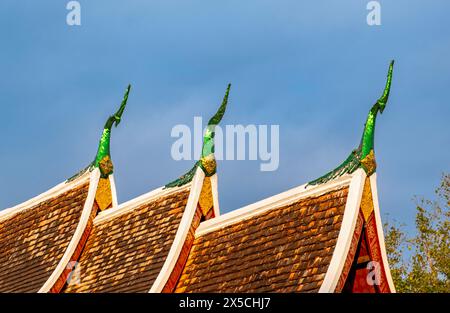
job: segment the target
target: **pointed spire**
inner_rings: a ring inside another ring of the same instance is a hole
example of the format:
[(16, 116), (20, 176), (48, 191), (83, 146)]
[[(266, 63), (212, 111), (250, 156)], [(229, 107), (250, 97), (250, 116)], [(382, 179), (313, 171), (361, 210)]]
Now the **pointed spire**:
[(214, 143), (215, 131), (215, 127), (219, 124), (223, 117), (225, 113), (228, 101), (229, 92), (232, 84), (228, 84), (223, 100), (219, 108), (215, 114), (209, 121), (204, 135), (203, 140), (202, 152), (200, 160), (195, 164), (193, 168), (179, 178), (169, 184), (165, 185), (165, 188), (181, 186), (190, 182), (193, 178), (195, 174), (197, 166), (201, 168), (207, 177), (214, 175), (216, 172), (216, 161), (214, 155), (215, 148)]
[(121, 120), (122, 115), (125, 109), (127, 103), (128, 97), (131, 87), (131, 85), (128, 85), (125, 92), (123, 99), (119, 108), (115, 114), (110, 116), (105, 123), (101, 138), (98, 147), (96, 156), (93, 162), (84, 169), (67, 180), (69, 182), (84, 174), (87, 170), (91, 170), (97, 166), (100, 170), (102, 179), (113, 173), (113, 166), (110, 155), (110, 143), (111, 131), (113, 124), (117, 127)]
[(94, 162), (94, 167), (99, 167), (102, 177), (105, 178), (113, 172), (113, 167), (110, 155), (110, 146), (111, 128), (114, 123), (116, 128), (119, 123), (120, 123), (123, 112), (127, 103), (128, 97), (131, 87), (129, 84), (124, 95), (123, 99), (119, 108), (117, 112), (109, 117), (106, 122), (103, 131), (99, 144), (96, 156)]
[(382, 95), (371, 108), (367, 117), (361, 141), (357, 149), (353, 150), (346, 160), (333, 170), (322, 176), (308, 183), (307, 185), (315, 185), (325, 183), (333, 179), (348, 173), (351, 174), (359, 168), (363, 168), (368, 176), (372, 175), (376, 169), (376, 164), (374, 152), (374, 143), (375, 123), (378, 112), (382, 114), (386, 106), (389, 97), (393, 71), (394, 60), (392, 60), (389, 67), (386, 84)]
[(202, 153), (200, 161), (200, 166), (203, 170), (207, 176), (211, 176), (215, 173), (216, 169), (216, 163), (214, 155), (215, 148), (214, 144), (215, 130), (216, 125), (218, 125), (222, 119), (225, 113), (228, 100), (229, 92), (232, 84), (228, 84), (222, 103), (214, 116), (209, 120), (203, 139)]
[(360, 145), (361, 153), (361, 159), (363, 159), (373, 151), (374, 147), (374, 142), (375, 128), (376, 118), (379, 111), (382, 114), (386, 106), (389, 97), (392, 78), (393, 69), (394, 61), (391, 61), (388, 72), (387, 77), (385, 88), (382, 95), (372, 107), (368, 114), (363, 133)]
[(380, 106), (380, 113), (383, 113), (385, 107), (387, 103), (389, 97), (391, 84), (392, 82), (392, 78), (394, 63), (396, 61), (392, 60), (389, 67), (387, 77), (385, 88), (382, 95), (377, 101), (377, 102)]

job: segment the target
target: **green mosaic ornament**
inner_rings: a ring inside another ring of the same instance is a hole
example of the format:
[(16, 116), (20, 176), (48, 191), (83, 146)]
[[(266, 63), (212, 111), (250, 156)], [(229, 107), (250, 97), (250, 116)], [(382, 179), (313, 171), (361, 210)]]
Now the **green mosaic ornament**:
[(126, 106), (131, 85), (127, 86), (123, 99), (119, 108), (117, 112), (109, 117), (106, 122), (100, 140), (96, 156), (93, 162), (92, 162), (85, 168), (67, 180), (67, 182), (70, 182), (84, 174), (87, 170), (91, 171), (95, 168), (99, 168), (102, 178), (106, 178), (113, 173), (113, 165), (111, 159), (110, 152), (110, 148), (111, 130), (113, 125), (118, 126), (121, 121), (121, 118)]
[(308, 183), (307, 185), (313, 185), (322, 184), (345, 174), (350, 174), (357, 170), (360, 167), (364, 169), (368, 176), (372, 175), (376, 169), (376, 165), (374, 153), (374, 147), (375, 125), (378, 112), (382, 114), (386, 106), (389, 96), (392, 79), (394, 60), (392, 60), (389, 67), (386, 84), (382, 95), (371, 108), (368, 114), (360, 144), (357, 149), (353, 150), (351, 153), (343, 163), (333, 170), (318, 178)]
[(193, 178), (195, 174), (196, 170), (199, 165), (199, 161), (195, 163), (195, 164), (187, 173), (181, 176), (177, 179), (165, 185), (164, 189), (165, 188), (177, 187), (182, 186), (192, 181)]
[(209, 120), (203, 139), (203, 143), (201, 156), (200, 160), (196, 162), (194, 166), (188, 172), (177, 179), (165, 185), (165, 188), (176, 187), (182, 186), (192, 181), (195, 174), (197, 168), (200, 167), (208, 178), (216, 173), (216, 161), (214, 155), (215, 146), (214, 145), (215, 127), (219, 124), (223, 117), (225, 113), (231, 84), (228, 84), (222, 103), (214, 116)]

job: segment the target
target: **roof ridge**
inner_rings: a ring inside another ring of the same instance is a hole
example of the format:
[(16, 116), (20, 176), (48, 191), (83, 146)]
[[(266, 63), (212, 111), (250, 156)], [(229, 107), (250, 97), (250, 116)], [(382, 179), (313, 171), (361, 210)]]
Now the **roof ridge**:
[(129, 200), (107, 210), (100, 212), (94, 220), (94, 224), (98, 224), (122, 215), (129, 212), (134, 210), (143, 204), (147, 202), (155, 199), (161, 196), (165, 196), (182, 191), (191, 187), (191, 181), (187, 184), (179, 187), (169, 188), (165, 188), (165, 186), (162, 186)]
[(87, 172), (82, 175), (78, 177), (74, 180), (69, 182), (66, 180), (60, 183), (38, 195), (14, 206), (0, 210), (0, 222), (20, 212), (24, 211), (33, 207), (37, 204), (60, 195), (61, 194), (81, 185), (89, 180), (90, 175), (87, 174), (90, 172)]
[[(92, 222), (93, 216), (97, 211), (94, 207), (95, 197), (97, 192), (99, 180), (101, 176), (100, 169), (94, 169), (94, 171), (89, 173), (89, 189), (85, 200), (84, 201), (82, 210), (78, 220), (77, 225), (65, 249), (63, 254), (54, 268), (52, 272), (45, 282), (38, 291), (38, 293), (59, 292), (66, 282), (67, 277), (65, 272), (76, 254), (77, 249), (82, 249), (85, 243), (83, 239), (84, 234), (89, 237), (90, 230), (88, 224)], [(77, 256), (75, 260), (79, 260)]]
[(249, 219), (253, 217), (298, 200), (308, 197), (321, 195), (332, 190), (350, 183), (353, 176), (352, 174), (346, 174), (338, 178), (325, 184), (317, 185), (308, 185), (307, 183), (261, 200), (242, 207), (212, 219), (202, 222), (197, 229), (196, 233), (196, 237), (202, 236), (206, 234), (214, 231), (234, 224), (243, 220)]

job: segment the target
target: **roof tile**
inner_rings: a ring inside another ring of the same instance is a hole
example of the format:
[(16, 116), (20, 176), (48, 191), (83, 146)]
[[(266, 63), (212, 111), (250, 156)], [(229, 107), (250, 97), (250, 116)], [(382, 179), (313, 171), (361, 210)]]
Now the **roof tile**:
[(315, 292), (320, 288), (330, 261), (341, 225), (349, 186), (344, 186), (321, 195), (298, 200), (294, 203), (265, 212), (253, 217), (205, 234), (195, 239), (190, 255), (176, 288), (177, 292)]
[(162, 267), (173, 241), (186, 205), (190, 190), (186, 188), (154, 199), (120, 215), (95, 223), (79, 261), (80, 281), (72, 280), (62, 291), (67, 292), (148, 292)]
[(37, 292), (49, 277), (64, 253), (70, 241), (78, 223), (87, 196), (89, 183), (87, 182), (52, 198), (41, 202), (30, 208), (25, 209), (0, 222), (0, 292)]

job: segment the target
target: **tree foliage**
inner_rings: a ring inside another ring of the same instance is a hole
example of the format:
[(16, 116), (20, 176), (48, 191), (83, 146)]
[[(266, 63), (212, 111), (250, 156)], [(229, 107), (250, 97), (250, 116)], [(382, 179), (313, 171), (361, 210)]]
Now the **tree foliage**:
[(416, 232), (415, 236), (409, 236), (404, 230), (404, 225), (387, 222), (384, 225), (386, 237), (386, 248), (392, 275), (397, 292), (446, 292), (450, 292), (450, 174), (444, 174), (440, 185), (436, 190), (436, 200), (416, 199), (416, 215), (415, 224)]

